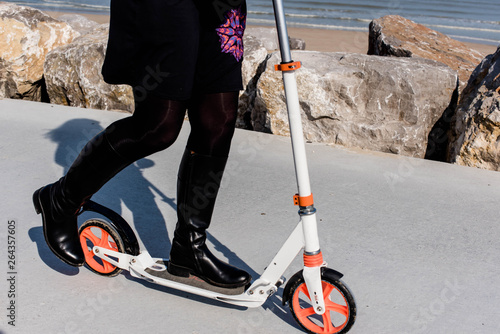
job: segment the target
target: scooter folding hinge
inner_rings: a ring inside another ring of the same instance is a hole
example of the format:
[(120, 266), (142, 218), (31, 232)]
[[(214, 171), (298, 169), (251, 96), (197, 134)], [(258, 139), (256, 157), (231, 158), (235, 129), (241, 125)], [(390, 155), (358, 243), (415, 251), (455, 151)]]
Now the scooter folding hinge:
[(312, 193), (308, 196), (299, 196), (299, 194), (295, 194), (293, 198), (294, 200), (294, 205), (302, 207), (312, 206), (314, 203), (313, 197)]
[(292, 71), (301, 68), (301, 62), (299, 61), (293, 61), (291, 62), (283, 63), (275, 65), (275, 70), (278, 71)]

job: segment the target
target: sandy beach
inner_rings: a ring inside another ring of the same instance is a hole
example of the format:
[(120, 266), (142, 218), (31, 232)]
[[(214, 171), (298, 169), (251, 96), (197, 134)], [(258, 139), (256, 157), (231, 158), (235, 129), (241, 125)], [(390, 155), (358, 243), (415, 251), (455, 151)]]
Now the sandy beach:
[[(361, 53), (366, 54), (368, 47), (368, 32), (351, 31), (318, 29), (310, 28), (301, 28), (289, 26), (288, 31), (290, 36), (304, 40), (306, 44), (306, 50), (311, 50), (325, 52), (338, 52)], [(496, 52), (497, 46), (491, 45), (472, 43), (464, 43), (470, 47), (486, 55)], [(89, 14), (81, 14), (89, 19), (99, 23), (109, 23), (109, 15)], [(62, 12), (46, 12), (54, 18), (67, 13)]]

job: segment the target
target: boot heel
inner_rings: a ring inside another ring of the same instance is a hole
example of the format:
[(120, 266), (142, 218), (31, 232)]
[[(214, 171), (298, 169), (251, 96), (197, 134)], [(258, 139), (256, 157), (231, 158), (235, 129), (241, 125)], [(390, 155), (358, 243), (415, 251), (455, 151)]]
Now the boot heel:
[(181, 277), (189, 277), (191, 272), (189, 269), (175, 265), (170, 262), (168, 262), (167, 269), (170, 274)]
[(41, 190), (41, 188), (34, 192), (33, 197), (33, 202), (36, 213), (39, 214), (41, 213), (41, 209), (39, 199), (39, 194)]

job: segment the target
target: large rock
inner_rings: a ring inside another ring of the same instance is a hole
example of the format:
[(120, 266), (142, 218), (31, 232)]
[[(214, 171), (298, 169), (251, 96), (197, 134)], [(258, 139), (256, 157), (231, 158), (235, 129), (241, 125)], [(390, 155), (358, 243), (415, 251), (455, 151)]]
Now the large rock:
[[(244, 36), (251, 36), (256, 38), (260, 41), (261, 45), (269, 51), (275, 51), (279, 50), (279, 45), (277, 32), (277, 28), (262, 27), (257, 26), (253, 27), (246, 27)], [(288, 41), (289, 39), (290, 50), (305, 50), (306, 44), (304, 40), (297, 38), (289, 36)]]
[(472, 72), (485, 56), (479, 52), (468, 47), (464, 44), (425, 26), (396, 15), (389, 15), (372, 21), (369, 26), (369, 47), (368, 54), (373, 55), (407, 57), (420, 57), (441, 62), (447, 65), (458, 72), (460, 84), (460, 91), (464, 88)]
[(104, 82), (101, 71), (108, 39), (108, 24), (98, 26), (95, 30), (76, 39), (71, 43), (53, 50), (47, 55), (44, 67), (47, 90), (51, 103), (88, 108), (110, 110), (120, 110), (132, 112), (134, 104), (131, 86), (123, 85), (110, 85)]
[(495, 53), (486, 57), (474, 71), (463, 93), (462, 99), (452, 123), (452, 138), (449, 156), (450, 161), (461, 165), (472, 166), (485, 169), (500, 171), (500, 46)]
[[(242, 62), (242, 77), (244, 90), (240, 93), (237, 127), (251, 129), (252, 127), (250, 117), (251, 112), (255, 98), (256, 86), (260, 75), (265, 68), (265, 63), (273, 51), (279, 50), (277, 32), (276, 28), (260, 27), (250, 27), (245, 30), (244, 39), (244, 58)], [(305, 42), (299, 38), (289, 37), (290, 47), (293, 50), (303, 50), (305, 47)]]
[(43, 65), (46, 54), (56, 47), (69, 43), (80, 34), (65, 23), (57, 20), (36, 9), (7, 3), (0, 3), (0, 97), (13, 98), (19, 98), (37, 101), (41, 100), (43, 81)]
[(8, 65), (6, 65), (4, 60), (0, 58), (0, 98), (5, 97), (13, 97), (16, 95), (17, 87), (16, 83), (13, 77), (14, 75)]
[(269, 48), (274, 48), (273, 42), (268, 39), (269, 38), (262, 39), (250, 33), (246, 33), (244, 36), (244, 57), (242, 63), (242, 78), (244, 90), (240, 92), (238, 112), (237, 127), (249, 129), (251, 128), (250, 115), (250, 109), (253, 108), (253, 102), (255, 95), (255, 86), (259, 77), (256, 73), (262, 73), (262, 67), (265, 66), (265, 62), (269, 56)]
[[(260, 27), (250, 27), (245, 30), (244, 38), (244, 59), (242, 63), (242, 68), (243, 86), (246, 87), (255, 76), (258, 71), (258, 69), (267, 58), (270, 53), (279, 49), (277, 34), (276, 28)], [(299, 38), (289, 37), (290, 47), (293, 50), (303, 50), (305, 47), (305, 42)]]
[(269, 51), (266, 47), (264, 42), (256, 36), (250, 35), (244, 35), (244, 57), (242, 63), (242, 74), (243, 86), (246, 87), (253, 78), (254, 78), (258, 68), (266, 59), (268, 57)]
[[(303, 51), (294, 51), (293, 59), (302, 61), (303, 67), (296, 72), (305, 138), (312, 142), (323, 142), (424, 158), (429, 131), (450, 103), (452, 95), (456, 88), (457, 73), (439, 62), (418, 58), (405, 58), (379, 57), (356, 54), (326, 53)], [(274, 65), (280, 61), (279, 53), (275, 53), (268, 59), (264, 72), (259, 74), (251, 110), (251, 122), (254, 129), (281, 135), (289, 135), (288, 122), (281, 73), (274, 70)]]
[(82, 15), (76, 14), (64, 14), (57, 17), (58, 20), (65, 22), (70, 25), (73, 29), (77, 31), (82, 35), (86, 34), (93, 31), (99, 24), (96, 22)]

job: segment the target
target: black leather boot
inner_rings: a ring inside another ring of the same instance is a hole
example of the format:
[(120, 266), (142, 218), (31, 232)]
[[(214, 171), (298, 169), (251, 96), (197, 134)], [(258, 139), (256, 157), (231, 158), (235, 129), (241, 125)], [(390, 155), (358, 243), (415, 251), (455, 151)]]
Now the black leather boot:
[(182, 159), (179, 170), (178, 179), (177, 210), (178, 220), (174, 234), (168, 267), (168, 271), (173, 275), (187, 277), (191, 274), (200, 278), (210, 284), (225, 288), (235, 288), (247, 285), (251, 280), (251, 276), (246, 272), (221, 261), (214, 256), (206, 246), (206, 229), (209, 227), (217, 195), (220, 185), (227, 158), (200, 155), (186, 150)]
[(73, 266), (81, 266), (84, 262), (84, 255), (78, 236), (77, 216), (83, 203), (87, 200), (118, 172), (130, 164), (116, 152), (108, 141), (105, 132), (102, 132), (87, 143), (68, 171), (66, 175), (56, 182), (41, 188), (34, 192), (33, 201), (36, 212), (42, 215), (43, 228), (45, 239), (50, 249), (64, 262)]

